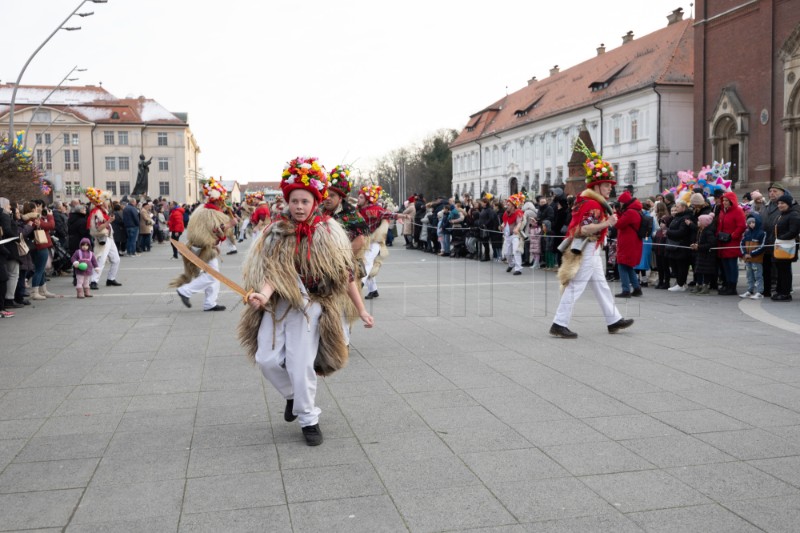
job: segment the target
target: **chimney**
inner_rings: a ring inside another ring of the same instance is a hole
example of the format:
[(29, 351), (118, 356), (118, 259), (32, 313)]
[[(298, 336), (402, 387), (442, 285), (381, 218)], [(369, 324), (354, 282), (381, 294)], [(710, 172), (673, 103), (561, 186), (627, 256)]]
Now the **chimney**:
[(597, 53), (598, 56), (604, 54), (606, 50), (605, 47), (604, 43), (600, 43), (602, 44), (596, 49)]
[(634, 39), (633, 33), (632, 31), (628, 31), (623, 37), (622, 35), (623, 45), (630, 42)]
[(536, 76), (533, 76), (532, 78), (528, 80), (527, 85), (529, 86), (533, 84), (538, 81)]
[(554, 67), (550, 69), (550, 73), (549, 71), (550, 76), (552, 76), (559, 73), (559, 67), (558, 65), (554, 65)]
[(683, 9), (679, 7), (678, 9), (673, 10), (671, 14), (667, 16), (668, 20), (668, 26), (683, 20)]

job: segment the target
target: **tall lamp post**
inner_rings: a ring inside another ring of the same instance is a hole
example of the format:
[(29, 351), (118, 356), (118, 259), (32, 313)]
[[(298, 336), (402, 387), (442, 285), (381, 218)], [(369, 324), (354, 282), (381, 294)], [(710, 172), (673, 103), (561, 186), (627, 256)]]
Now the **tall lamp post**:
[(76, 64), (67, 74), (34, 109), (31, 115), (31, 117), (25, 128), (25, 134), (23, 142), (23, 146), (27, 146), (27, 139), (31, 125), (37, 112), (46, 102), (61, 86), (66, 81), (75, 81), (80, 78), (68, 78), (74, 72), (83, 72), (87, 70), (78, 68)]
[(30, 63), (37, 54), (58, 31), (62, 29), (69, 31), (81, 30), (81, 26), (73, 27), (68, 27), (64, 25), (76, 14), (82, 17), (91, 16), (93, 13), (85, 13), (77, 14), (78, 10), (87, 2), (98, 4), (107, 3), (109, 0), (82, 0), (79, 4), (36, 49), (26, 62), (19, 74), (12, 92), (9, 113), (9, 139), (14, 139), (14, 111), (16, 94), (20, 84), (23, 75)]

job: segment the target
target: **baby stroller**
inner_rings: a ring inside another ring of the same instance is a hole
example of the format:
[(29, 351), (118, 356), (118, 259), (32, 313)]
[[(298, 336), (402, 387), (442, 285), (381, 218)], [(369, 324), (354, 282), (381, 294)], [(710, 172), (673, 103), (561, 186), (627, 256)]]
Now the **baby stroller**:
[(54, 275), (59, 275), (63, 272), (70, 271), (72, 267), (70, 259), (72, 258), (58, 237), (52, 236), (51, 239), (53, 244), (52, 249), (52, 270)]

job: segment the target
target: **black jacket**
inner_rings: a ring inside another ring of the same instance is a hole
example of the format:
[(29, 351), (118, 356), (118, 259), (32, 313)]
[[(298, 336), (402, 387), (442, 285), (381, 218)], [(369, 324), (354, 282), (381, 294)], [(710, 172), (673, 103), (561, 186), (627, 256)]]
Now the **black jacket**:
[(683, 212), (675, 215), (670, 224), (666, 233), (667, 239), (673, 243), (677, 244), (681, 247), (671, 250), (667, 246), (667, 256), (672, 259), (687, 259), (689, 256), (689, 249), (683, 247), (688, 247), (691, 243), (693, 235), (697, 227), (693, 224), (689, 225), (684, 221), (691, 220), (691, 215), (690, 211), (686, 210)]
[(74, 212), (69, 214), (67, 225), (68, 227), (68, 249), (70, 256), (78, 249), (80, 241), (83, 237), (91, 238), (90, 233), (87, 227), (87, 215), (80, 213)]

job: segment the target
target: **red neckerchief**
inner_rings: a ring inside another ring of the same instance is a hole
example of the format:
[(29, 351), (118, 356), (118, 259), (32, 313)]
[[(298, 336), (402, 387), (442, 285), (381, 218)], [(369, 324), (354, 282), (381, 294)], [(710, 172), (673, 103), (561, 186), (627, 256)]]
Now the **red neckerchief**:
[(204, 207), (210, 209), (211, 209), (222, 212), (222, 209), (218, 206), (213, 203), (209, 202), (205, 204), (204, 203)]
[(513, 212), (509, 215), (508, 211), (504, 211), (502, 218), (503, 224), (508, 224), (511, 228), (515, 223), (516, 225), (517, 219), (524, 213), (518, 209)]
[(90, 215), (87, 219), (87, 226), (86, 224), (87, 229), (91, 229), (91, 223), (94, 218), (95, 213), (99, 211), (103, 215), (104, 221), (109, 221), (109, 216), (101, 206), (96, 206), (90, 211)]
[(329, 219), (328, 215), (319, 215), (316, 203), (307, 219), (302, 222), (298, 222), (294, 221), (296, 238), (296, 254), (299, 254), (299, 249), (300, 243), (303, 237), (307, 237), (308, 245), (307, 258), (310, 259), (313, 234), (316, 230), (319, 223)]

